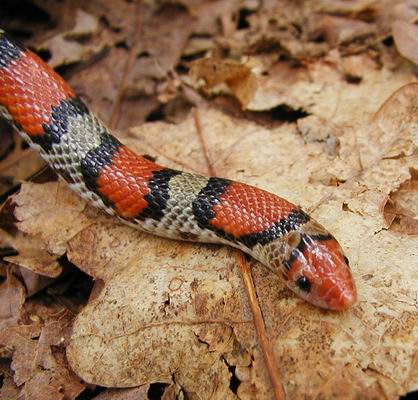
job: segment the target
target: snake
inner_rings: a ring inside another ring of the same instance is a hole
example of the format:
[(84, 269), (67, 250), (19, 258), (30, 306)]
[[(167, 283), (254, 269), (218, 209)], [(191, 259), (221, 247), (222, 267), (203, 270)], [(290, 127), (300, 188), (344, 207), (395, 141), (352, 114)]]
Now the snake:
[(307, 302), (324, 309), (340, 311), (348, 309), (357, 302), (357, 291), (348, 260), (336, 238), (298, 206), (277, 195), (253, 186), (229, 179), (203, 175), (164, 167), (143, 156), (137, 154), (111, 134), (108, 128), (86, 105), (63, 78), (33, 52), (15, 41), (4, 31), (0, 29), (0, 112), (23, 138), (70, 187), (91, 205), (133, 227), (161, 237), (203, 243), (217, 243), (231, 246), (245, 252), (279, 276), (286, 286)]

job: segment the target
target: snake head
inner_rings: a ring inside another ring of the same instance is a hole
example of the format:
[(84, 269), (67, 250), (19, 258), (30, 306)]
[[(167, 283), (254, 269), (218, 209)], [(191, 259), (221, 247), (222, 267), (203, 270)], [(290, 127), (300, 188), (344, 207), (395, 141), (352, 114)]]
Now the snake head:
[(337, 240), (318, 224), (312, 220), (316, 228), (321, 228), (321, 233), (310, 234), (306, 232), (309, 225), (301, 232), (291, 232), (291, 237), (288, 241), (290, 249), (288, 259), (283, 262), (284, 274), (287, 286), (301, 297), (309, 302), (322, 308), (334, 310), (345, 310), (352, 306), (357, 300), (357, 293), (355, 285), (349, 266), (349, 262)]
[[(273, 270), (281, 276), (288, 287), (303, 299), (319, 307), (332, 310), (344, 310), (356, 303), (357, 299), (356, 287), (350, 271), (349, 262), (337, 240), (324, 228), (310, 217), (306, 217), (297, 224), (293, 224), (292, 229), (287, 230), (281, 237), (264, 246), (260, 259)], [(300, 210), (298, 215), (306, 215)]]

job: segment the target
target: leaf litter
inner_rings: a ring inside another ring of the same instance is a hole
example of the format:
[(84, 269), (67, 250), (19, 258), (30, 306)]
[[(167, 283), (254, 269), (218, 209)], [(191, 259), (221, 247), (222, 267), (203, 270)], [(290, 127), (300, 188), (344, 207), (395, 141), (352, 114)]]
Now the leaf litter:
[(293, 296), (271, 271), (249, 260), (257, 300), (249, 298), (242, 280), (236, 251), (222, 246), (194, 244), (161, 239), (131, 229), (89, 207), (58, 180), (22, 183), (19, 192), (15, 183), (34, 174), (43, 164), (34, 153), (21, 147), (16, 136), (1, 132), (7, 150), (0, 155), (0, 174), (3, 193), (16, 192), (4, 202), (0, 211), (1, 299), (0, 315), (1, 397), (71, 399), (81, 394), (96, 399), (167, 398), (271, 399), (277, 392), (253, 318), (255, 300), (260, 308), (268, 344), (288, 398), (394, 398), (418, 388), (417, 239), (418, 169), (417, 90), (414, 53), (416, 2), (331, 1), (275, 2), (233, 1), (166, 4), (96, 1), (83, 5), (30, 3), (38, 16), (28, 25), (6, 6), (2, 25), (44, 55), (61, 71), (94, 111), (117, 128), (115, 134), (133, 149), (171, 167), (219, 175), (257, 185), (301, 205), (334, 234), (346, 249), (360, 293), (359, 303), (344, 314), (320, 311)]

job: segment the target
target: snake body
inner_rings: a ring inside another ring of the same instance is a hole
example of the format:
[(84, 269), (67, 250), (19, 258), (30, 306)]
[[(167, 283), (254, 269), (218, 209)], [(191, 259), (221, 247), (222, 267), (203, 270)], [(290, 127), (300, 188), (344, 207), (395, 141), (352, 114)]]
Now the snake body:
[(289, 288), (308, 301), (323, 308), (345, 310), (356, 302), (356, 288), (343, 250), (333, 236), (299, 207), (282, 198), (253, 186), (223, 178), (209, 177), (167, 168), (136, 154), (112, 135), (100, 119), (91, 112), (66, 82), (36, 55), (14, 41), (4, 32), (0, 30), (0, 111), (14, 126), (23, 137), (69, 185), (76, 192), (93, 206), (99, 208), (144, 231), (167, 238), (210, 243), (222, 243), (241, 249), (277, 273)]

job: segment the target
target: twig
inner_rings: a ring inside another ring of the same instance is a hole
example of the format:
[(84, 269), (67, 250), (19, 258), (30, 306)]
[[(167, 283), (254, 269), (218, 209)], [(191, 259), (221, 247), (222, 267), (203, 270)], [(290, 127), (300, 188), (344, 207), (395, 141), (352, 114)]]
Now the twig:
[(193, 111), (193, 115), (198, 135), (201, 144), (208, 169), (208, 172), (210, 176), (215, 176), (216, 174), (210, 158), (208, 147), (205, 138), (203, 134), (203, 130), (201, 124), (200, 117), (197, 109), (195, 108)]
[[(142, 143), (156, 154), (161, 156), (174, 163), (189, 171), (192, 171), (197, 173), (201, 172), (196, 168), (189, 164), (184, 162), (180, 159), (169, 155), (170, 154), (167, 154), (159, 148), (155, 146), (144, 138), (145, 137), (140, 137), (141, 143)], [(129, 137), (134, 137), (132, 138), (138, 139), (138, 137), (133, 134), (129, 129), (128, 131)]]
[(135, 62), (138, 46), (139, 38), (141, 30), (141, 21), (140, 2), (136, 3), (135, 15), (135, 27), (131, 49), (128, 57), (120, 84), (109, 123), (109, 127), (112, 129), (116, 128), (120, 114), (121, 104), (124, 97), (125, 93), (128, 83), (129, 76)]
[(253, 316), (254, 324), (258, 338), (264, 357), (273, 388), (276, 400), (285, 400), (285, 393), (282, 384), (281, 376), (266, 330), (261, 310), (258, 302), (254, 284), (251, 273), (250, 267), (243, 253), (237, 250), (237, 258), (244, 284), (246, 290)]

